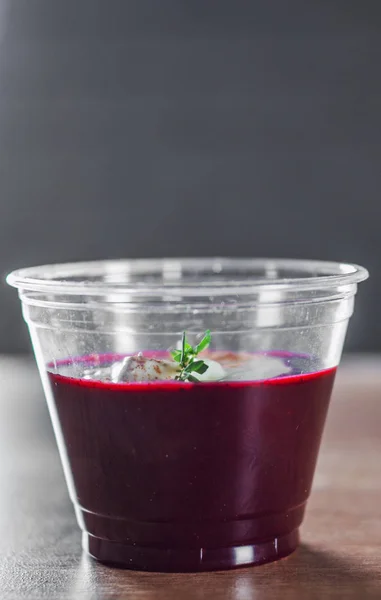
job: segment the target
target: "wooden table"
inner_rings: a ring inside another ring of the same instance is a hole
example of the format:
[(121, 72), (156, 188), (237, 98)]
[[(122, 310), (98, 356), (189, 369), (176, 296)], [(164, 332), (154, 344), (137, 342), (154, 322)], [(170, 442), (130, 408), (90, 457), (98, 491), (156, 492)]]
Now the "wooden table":
[(0, 364), (0, 598), (85, 600), (134, 599), (139, 600), (164, 599), (271, 600), (381, 598), (381, 356), (347, 360), (339, 374), (331, 407), (307, 516), (302, 531), (302, 545), (292, 556), (277, 563), (227, 572), (195, 574), (152, 574), (112, 569), (98, 564), (81, 554), (80, 536), (68, 496), (42, 392), (34, 364), (31, 360), (2, 357)]

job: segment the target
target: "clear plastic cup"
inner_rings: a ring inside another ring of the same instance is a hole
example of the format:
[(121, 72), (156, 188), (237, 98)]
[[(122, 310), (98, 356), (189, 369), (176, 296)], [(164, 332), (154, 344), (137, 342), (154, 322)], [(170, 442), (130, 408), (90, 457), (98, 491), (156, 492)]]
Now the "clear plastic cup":
[[(69, 491), (82, 532), (84, 549), (97, 560), (136, 569), (163, 571), (213, 570), (267, 562), (287, 555), (295, 549), (311, 485), (327, 410), (358, 283), (368, 278), (367, 270), (355, 265), (293, 260), (212, 259), (125, 260), (44, 266), (16, 271), (9, 275), (8, 282), (19, 289), (25, 320), (28, 324), (51, 415)], [(110, 379), (110, 373), (127, 356), (140, 352), (156, 361), (171, 357), (168, 351), (178, 348), (183, 332), (195, 343), (207, 328), (211, 331), (211, 346), (203, 356), (229, 366), (226, 378), (210, 381), (121, 381)]]

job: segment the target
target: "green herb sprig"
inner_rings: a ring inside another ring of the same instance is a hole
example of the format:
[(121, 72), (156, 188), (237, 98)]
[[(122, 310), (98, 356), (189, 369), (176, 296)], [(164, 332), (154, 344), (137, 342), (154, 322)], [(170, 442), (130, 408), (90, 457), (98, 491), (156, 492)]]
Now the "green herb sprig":
[(181, 350), (175, 350), (171, 352), (171, 354), (174, 360), (179, 363), (180, 370), (175, 379), (181, 381), (199, 382), (199, 379), (192, 373), (200, 374), (200, 375), (206, 372), (209, 367), (203, 360), (199, 359), (196, 360), (197, 355), (208, 347), (211, 341), (211, 334), (210, 330), (206, 330), (202, 339), (196, 346), (192, 346), (187, 342), (185, 330), (182, 335), (182, 341)]

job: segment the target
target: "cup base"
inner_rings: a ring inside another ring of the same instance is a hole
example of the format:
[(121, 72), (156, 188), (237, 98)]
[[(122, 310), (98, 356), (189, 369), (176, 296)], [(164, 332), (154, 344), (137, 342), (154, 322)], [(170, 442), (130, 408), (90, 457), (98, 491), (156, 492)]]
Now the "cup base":
[(287, 534), (262, 542), (248, 545), (223, 548), (179, 549), (139, 547), (98, 538), (84, 531), (82, 541), (83, 549), (93, 558), (103, 563), (114, 566), (134, 570), (164, 572), (189, 572), (223, 570), (253, 565), (258, 565), (274, 561), (287, 556), (295, 550), (299, 542), (299, 530), (298, 528)]

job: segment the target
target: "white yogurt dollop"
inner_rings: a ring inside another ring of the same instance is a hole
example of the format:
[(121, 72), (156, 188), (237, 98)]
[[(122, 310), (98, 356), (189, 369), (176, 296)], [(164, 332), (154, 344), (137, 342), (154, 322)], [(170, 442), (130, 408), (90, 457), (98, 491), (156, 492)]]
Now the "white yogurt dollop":
[[(266, 355), (237, 354), (225, 352), (215, 352), (212, 356), (218, 361), (205, 356), (199, 356), (209, 368), (204, 373), (190, 372), (199, 382), (227, 381), (256, 381), (274, 378), (288, 373), (292, 370), (281, 357)], [(128, 356), (112, 365), (109, 377), (112, 382), (134, 382), (175, 380), (180, 372), (179, 364), (173, 360), (147, 357), (140, 353), (138, 355)]]
[(138, 382), (147, 381), (168, 380), (175, 379), (179, 369), (178, 364), (173, 361), (152, 358), (143, 356), (141, 353), (137, 355), (125, 357), (122, 361), (114, 364), (111, 373), (111, 379), (115, 382)]
[(230, 380), (234, 380), (257, 381), (274, 378), (288, 373), (292, 370), (290, 366), (285, 365), (283, 359), (275, 356), (257, 355), (258, 356), (253, 356), (229, 369), (227, 379)]
[[(115, 382), (136, 382), (166, 380), (174, 380), (179, 373), (179, 364), (173, 361), (148, 357), (139, 354), (126, 357), (121, 361), (113, 365), (111, 369), (111, 380)], [(198, 373), (192, 373), (199, 381), (215, 381), (223, 379), (226, 373), (220, 364), (216, 361), (209, 359), (203, 359), (209, 368), (202, 374)]]

